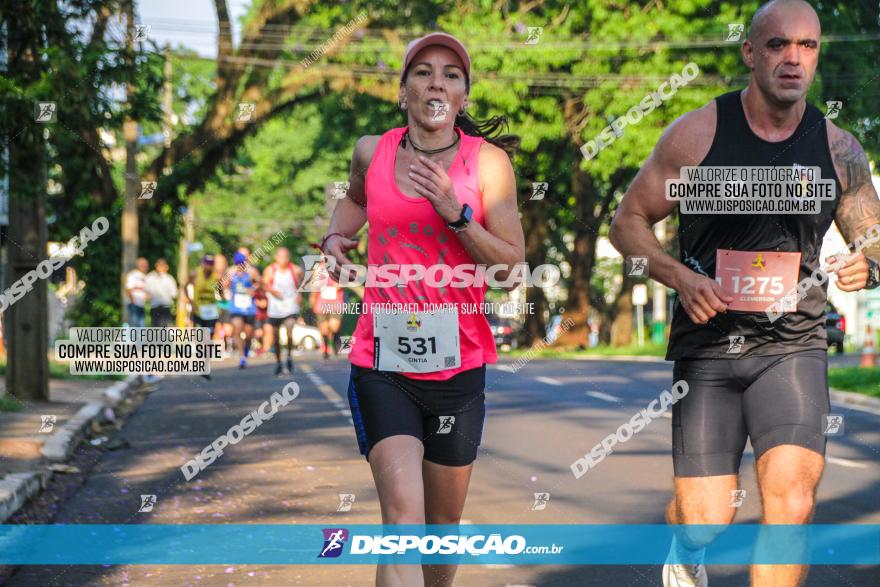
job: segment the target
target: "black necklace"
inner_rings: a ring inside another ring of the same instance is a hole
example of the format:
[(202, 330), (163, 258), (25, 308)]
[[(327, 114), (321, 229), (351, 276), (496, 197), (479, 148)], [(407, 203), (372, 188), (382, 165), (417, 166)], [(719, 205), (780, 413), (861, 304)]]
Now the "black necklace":
[(430, 155), (442, 152), (448, 150), (456, 145), (461, 140), (459, 135), (456, 131), (454, 141), (449, 145), (445, 147), (436, 149), (425, 149), (418, 147), (408, 134), (408, 129), (403, 136), (402, 143), (403, 148), (406, 148), (406, 144), (408, 136), (413, 148), (417, 151)]

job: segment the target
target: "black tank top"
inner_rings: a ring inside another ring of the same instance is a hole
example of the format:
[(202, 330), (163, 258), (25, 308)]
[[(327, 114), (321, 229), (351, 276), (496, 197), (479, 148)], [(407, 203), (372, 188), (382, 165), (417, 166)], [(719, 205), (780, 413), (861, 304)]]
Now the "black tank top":
[[(820, 251), (824, 235), (831, 225), (841, 192), (841, 185), (832, 161), (824, 116), (816, 107), (808, 104), (799, 126), (787, 140), (769, 143), (753, 133), (746, 119), (739, 90), (716, 97), (717, 125), (712, 146), (700, 166), (817, 166), (821, 168), (821, 178), (835, 180), (837, 199), (821, 201), (821, 211), (817, 214), (765, 214), (739, 215), (679, 214), (678, 240), (680, 260), (693, 270), (715, 278), (716, 250), (801, 252), (799, 281), (810, 276), (820, 265)], [(706, 325), (693, 324), (676, 297), (674, 308), (667, 360), (686, 358), (715, 358), (734, 359), (752, 356), (776, 355), (811, 349), (826, 349), (825, 313), (827, 282), (822, 287), (810, 287), (806, 297), (798, 302), (797, 311), (786, 313), (772, 323), (766, 313), (731, 311), (720, 313)], [(744, 336), (741, 353), (729, 353), (731, 336)]]

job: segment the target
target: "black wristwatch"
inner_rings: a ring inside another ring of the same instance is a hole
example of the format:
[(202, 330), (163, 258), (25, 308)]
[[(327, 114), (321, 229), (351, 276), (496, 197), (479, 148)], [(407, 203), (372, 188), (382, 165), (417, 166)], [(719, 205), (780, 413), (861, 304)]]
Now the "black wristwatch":
[(453, 222), (447, 223), (447, 226), (452, 230), (456, 232), (460, 232), (467, 228), (473, 216), (473, 209), (466, 203), (463, 205), (459, 219)]
[(868, 276), (865, 289), (874, 289), (880, 286), (880, 264), (869, 258), (866, 258), (868, 265)]

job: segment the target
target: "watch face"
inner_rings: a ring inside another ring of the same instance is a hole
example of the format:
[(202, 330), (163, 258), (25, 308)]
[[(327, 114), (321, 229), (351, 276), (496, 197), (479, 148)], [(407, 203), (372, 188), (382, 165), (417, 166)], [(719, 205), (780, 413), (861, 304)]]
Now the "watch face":
[(462, 218), (469, 222), (472, 220), (473, 214), (473, 210), (468, 204), (464, 204), (462, 212)]

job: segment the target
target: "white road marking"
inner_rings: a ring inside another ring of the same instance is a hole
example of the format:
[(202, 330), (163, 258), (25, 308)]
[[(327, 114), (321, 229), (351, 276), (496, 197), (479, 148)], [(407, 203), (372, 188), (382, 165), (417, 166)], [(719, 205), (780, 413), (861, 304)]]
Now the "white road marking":
[(617, 375), (600, 375), (596, 374), (587, 376), (587, 380), (592, 383), (599, 384), (632, 384), (633, 380), (630, 378)]
[(501, 364), (503, 365), (499, 365), (495, 366), (496, 370), (508, 372), (512, 373), (516, 372), (512, 365)]
[(840, 458), (826, 455), (826, 460), (828, 463), (835, 464), (846, 467), (851, 468), (868, 468), (868, 464), (866, 463)]
[(614, 402), (616, 403), (621, 401), (621, 398), (608, 394), (601, 392), (589, 391), (591, 392), (586, 392), (586, 395), (605, 401), (610, 402)]
[(332, 403), (348, 421), (350, 425), (353, 424), (351, 413), (346, 401), (316, 373), (306, 364), (302, 364), (302, 370), (308, 379), (318, 388), (328, 401)]
[(662, 417), (670, 419), (672, 419), (672, 415), (670, 411), (664, 411)]
[(550, 385), (558, 386), (562, 386), (563, 384), (562, 382), (556, 379), (542, 376), (538, 376), (534, 378), (536, 381)]

